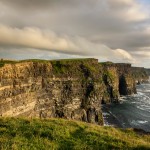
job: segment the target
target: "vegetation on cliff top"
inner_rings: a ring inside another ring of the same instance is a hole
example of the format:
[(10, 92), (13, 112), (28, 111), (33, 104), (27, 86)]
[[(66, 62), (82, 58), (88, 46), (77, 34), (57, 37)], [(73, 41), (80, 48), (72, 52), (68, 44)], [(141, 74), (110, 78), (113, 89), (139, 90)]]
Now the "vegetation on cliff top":
[(55, 75), (60, 75), (64, 74), (62, 75), (76, 76), (80, 76), (81, 78), (92, 77), (95, 75), (98, 75), (99, 71), (99, 69), (95, 67), (98, 65), (98, 60), (94, 59), (90, 58), (92, 59), (88, 58), (90, 59), (70, 59), (56, 60), (52, 60), (50, 61), (52, 65), (53, 71)]
[(25, 62), (42, 62), (40, 63), (49, 62), (54, 62), (58, 61), (63, 63), (71, 61), (73, 62), (77, 62), (78, 61), (83, 62), (87, 60), (94, 60), (94, 58), (76, 58), (74, 59), (65, 59), (51, 60), (36, 59), (31, 59), (21, 60), (17, 60), (19, 61), (15, 60), (1, 59), (0, 58), (0, 63), (3, 64), (11, 64)]
[(2, 67), (6, 64), (14, 64), (18, 62), (19, 61), (9, 60), (5, 60), (1, 59), (0, 62), (0, 67)]
[(17, 150), (24, 149), (32, 150), (37, 149), (41, 150), (54, 149), (59, 149), (63, 150), (70, 149), (79, 150), (83, 149), (90, 150), (95, 150), (102, 149), (100, 150), (115, 149), (119, 149), (123, 150), (132, 149), (150, 149), (150, 136), (141, 134), (141, 135), (136, 133), (131, 129), (124, 130), (122, 129), (118, 129), (111, 127), (103, 127), (96, 125), (75, 121), (71, 121), (62, 119), (46, 119), (42, 120), (38, 119), (28, 119), (6, 118), (0, 118), (0, 149), (5, 150), (9, 150), (13, 149)]
[[(93, 61), (97, 61), (98, 64), (98, 60), (93, 58), (79, 58), (77, 59), (67, 59), (53, 60), (49, 60), (35, 59), (19, 60), (21, 61), (9, 60), (1, 59), (0, 62), (0, 67), (2, 67), (6, 64), (13, 64), (25, 62), (43, 63), (48, 63), (50, 62), (52, 64), (54, 73), (58, 74), (62, 74), (63, 73), (67, 74), (67, 72), (73, 73), (73, 74), (77, 73), (75, 71), (76, 69), (76, 71), (80, 69), (79, 67), (81, 64), (85, 64), (84, 65), (89, 71), (93, 72), (97, 72), (97, 68), (94, 67), (96, 66), (91, 65)], [(78, 71), (77, 74), (79, 73)]]

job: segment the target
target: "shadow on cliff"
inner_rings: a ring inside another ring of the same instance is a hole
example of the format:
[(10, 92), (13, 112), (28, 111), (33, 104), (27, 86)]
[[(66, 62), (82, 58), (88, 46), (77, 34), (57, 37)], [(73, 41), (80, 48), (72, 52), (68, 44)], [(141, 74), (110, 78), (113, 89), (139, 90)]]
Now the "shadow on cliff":
[(120, 95), (127, 95), (128, 94), (127, 89), (127, 85), (125, 77), (122, 75), (119, 80), (119, 91)]

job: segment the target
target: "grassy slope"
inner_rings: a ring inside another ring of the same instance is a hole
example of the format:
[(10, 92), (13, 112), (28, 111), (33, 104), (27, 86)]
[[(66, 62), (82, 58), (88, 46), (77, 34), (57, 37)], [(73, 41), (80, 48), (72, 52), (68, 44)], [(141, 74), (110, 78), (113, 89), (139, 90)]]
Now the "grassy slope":
[(15, 149), (22, 149), (27, 150), (31, 149), (32, 150), (37, 149), (41, 150), (43, 149), (47, 150), (52, 149), (58, 149), (62, 150), (73, 149), (81, 150), (82, 149), (91, 150), (95, 150), (102, 149), (100, 150), (115, 149), (119, 149), (123, 150), (132, 149), (150, 149), (150, 136), (146, 135), (139, 135), (135, 133), (132, 129), (125, 130), (117, 129), (110, 127), (103, 127), (96, 125), (81, 122), (64, 120), (62, 119), (52, 119), (46, 120), (32, 119), (26, 119), (4, 118), (0, 118), (0, 149), (8, 149), (6, 150)]

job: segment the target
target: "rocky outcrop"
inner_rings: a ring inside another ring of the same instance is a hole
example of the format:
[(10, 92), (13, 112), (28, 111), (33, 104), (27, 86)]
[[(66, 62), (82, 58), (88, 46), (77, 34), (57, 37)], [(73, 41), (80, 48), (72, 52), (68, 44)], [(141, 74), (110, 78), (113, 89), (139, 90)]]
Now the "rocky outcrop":
[(146, 69), (143, 67), (132, 67), (132, 72), (133, 76), (136, 81), (137, 84), (143, 83), (147, 83), (149, 79), (149, 75), (147, 69)]
[(102, 124), (101, 105), (103, 86), (98, 80), (100, 80), (99, 72), (100, 71), (96, 69), (96, 65), (98, 65), (98, 61), (94, 59), (87, 60), (81, 61), (68, 61), (36, 62), (31, 61), (12, 64), (5, 64), (5, 66), (0, 69), (0, 116), (18, 116), (37, 117), (41, 118), (56, 117), (61, 117), (71, 119), (81, 120), (95, 123)]
[(130, 64), (98, 63), (97, 59), (75, 59), (71, 60), (59, 60), (55, 61), (33, 60), (29, 60), (17, 62), (11, 63), (13, 62), (1, 62), (0, 73), (0, 116), (18, 116), (33, 117), (42, 118), (59, 117), (63, 118), (79, 120), (99, 124), (103, 124), (103, 121), (101, 109), (101, 103), (107, 103), (118, 102), (120, 95), (126, 95), (131, 94), (136, 92), (135, 81), (132, 75), (131, 66)]
[(150, 69), (148, 69), (146, 68), (145, 70), (148, 76), (150, 76)]
[(127, 64), (119, 63), (117, 64), (116, 64), (118, 68), (119, 80), (119, 91), (120, 95), (130, 95), (136, 93), (136, 89), (135, 80), (133, 77), (131, 64)]
[[(112, 99), (114, 103), (115, 102), (118, 102), (120, 95), (130, 95), (136, 93), (136, 88), (135, 81), (133, 77), (132, 71), (131, 64), (127, 64), (119, 63), (115, 64), (110, 62), (106, 62), (106, 63), (99, 64), (102, 65), (102, 73), (104, 77), (103, 80), (107, 88), (106, 93), (109, 94), (109, 100)], [(107, 100), (106, 103), (108, 103)]]

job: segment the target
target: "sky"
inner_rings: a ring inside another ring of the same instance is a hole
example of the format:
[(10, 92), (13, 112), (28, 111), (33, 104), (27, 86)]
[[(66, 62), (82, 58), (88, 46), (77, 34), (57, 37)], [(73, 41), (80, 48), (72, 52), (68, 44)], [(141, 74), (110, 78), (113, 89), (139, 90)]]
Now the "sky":
[(106, 61), (130, 63), (134, 66), (138, 66), (150, 68), (150, 0), (0, 0), (0, 58), (11, 59), (29, 59), (33, 58), (40, 59), (52, 59), (75, 58), (88, 58), (93, 57), (99, 59), (99, 61)]

